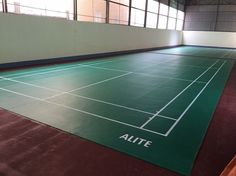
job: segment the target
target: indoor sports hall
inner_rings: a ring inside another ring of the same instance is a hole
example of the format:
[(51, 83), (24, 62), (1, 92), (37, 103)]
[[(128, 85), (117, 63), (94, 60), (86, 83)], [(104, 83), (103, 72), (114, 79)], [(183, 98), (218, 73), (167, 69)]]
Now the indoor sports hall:
[(0, 0), (0, 176), (181, 176), (236, 176), (236, 13), (236, 0), (230, 0), (59, 0)]

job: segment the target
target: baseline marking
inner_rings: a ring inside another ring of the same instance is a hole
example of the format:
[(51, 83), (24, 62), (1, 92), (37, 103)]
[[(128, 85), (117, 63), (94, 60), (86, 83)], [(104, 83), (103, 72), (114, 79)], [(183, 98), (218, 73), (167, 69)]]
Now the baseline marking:
[(186, 87), (170, 101), (155, 114), (140, 127), (141, 128), (143, 128), (151, 121), (157, 116), (167, 107), (181, 95), (192, 85), (200, 78), (209, 70), (216, 64), (220, 61), (218, 60), (216, 61), (206, 70), (200, 75), (191, 83)]
[(39, 98), (31, 96), (17, 92), (5, 89), (0, 87), (0, 91), (1, 90), (15, 94), (29, 98), (43, 102), (45, 102), (49, 104), (51, 104), (62, 107), (68, 109), (72, 110), (86, 114), (102, 119), (104, 119), (110, 121), (127, 126), (138, 129), (149, 132), (155, 134), (165, 137), (166, 137), (165, 134), (161, 133), (146, 129), (140, 129), (140, 127), (123, 122), (116, 120), (108, 118), (107, 117), (95, 114), (85, 111), (74, 108), (61, 104), (53, 102)]
[(214, 78), (224, 65), (226, 62), (225, 60), (223, 64), (222, 62), (222, 64), (211, 78), (207, 83), (197, 95), (193, 100), (184, 111), (175, 122), (171, 127), (166, 133), (165, 136), (168, 136), (174, 128), (179, 122), (182, 118), (192, 105), (202, 93)]

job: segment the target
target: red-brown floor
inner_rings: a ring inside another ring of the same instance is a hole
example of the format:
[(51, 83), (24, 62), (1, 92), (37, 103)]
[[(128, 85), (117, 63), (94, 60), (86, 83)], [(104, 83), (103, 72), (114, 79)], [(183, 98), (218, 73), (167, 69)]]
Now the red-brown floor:
[[(63, 132), (45, 125), (33, 122), (25, 118), (2, 109), (0, 109), (0, 176), (90, 176), (176, 176), (177, 174), (162, 168), (105, 147), (69, 134)], [(192, 172), (192, 176), (215, 176), (220, 175), (224, 168), (236, 153), (236, 65), (235, 65), (214, 116), (203, 144), (197, 158)]]

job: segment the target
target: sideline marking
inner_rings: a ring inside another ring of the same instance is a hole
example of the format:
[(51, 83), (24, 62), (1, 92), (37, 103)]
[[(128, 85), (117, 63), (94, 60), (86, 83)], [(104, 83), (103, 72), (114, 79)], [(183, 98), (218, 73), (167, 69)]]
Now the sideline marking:
[(183, 93), (192, 85), (201, 77), (209, 70), (212, 68), (210, 67), (212, 67), (220, 61), (218, 60), (216, 60), (211, 66), (200, 75), (191, 83), (186, 87), (170, 101), (155, 114), (140, 127), (141, 128), (143, 128), (151, 121), (157, 116), (167, 107), (174, 101)]
[(209, 84), (221, 69), (224, 65), (226, 62), (227, 61), (224, 61), (215, 73), (207, 83), (198, 94), (189, 105), (179, 117), (176, 121), (170, 128), (166, 133), (165, 135), (168, 136), (170, 133), (182, 118), (192, 105), (202, 93)]
[(104, 116), (99, 115), (88, 112), (74, 108), (61, 104), (53, 102), (39, 98), (31, 96), (17, 92), (5, 89), (0, 87), (0, 91), (1, 90), (15, 94), (29, 98), (43, 102), (45, 102), (49, 104), (52, 104), (57, 106), (64, 107), (64, 108), (80, 112), (86, 114), (103, 119), (117, 123), (134, 128), (144, 131), (145, 131), (155, 134), (165, 137), (166, 137), (165, 134), (161, 133), (146, 129), (141, 129), (140, 127), (123, 122), (116, 120), (108, 118)]

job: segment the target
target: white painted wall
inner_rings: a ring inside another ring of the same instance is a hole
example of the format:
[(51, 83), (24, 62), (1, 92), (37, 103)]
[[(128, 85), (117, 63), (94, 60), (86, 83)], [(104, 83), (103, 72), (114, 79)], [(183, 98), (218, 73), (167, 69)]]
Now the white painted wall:
[(214, 32), (196, 31), (184, 31), (183, 34), (183, 44), (188, 45), (193, 45), (208, 46), (219, 47), (223, 47), (236, 48), (236, 32)]
[(0, 13), (0, 63), (5, 63), (52, 58), (67, 56), (73, 56), (118, 51), (138, 49), (177, 45), (182, 44), (182, 32), (174, 31), (151, 29), (117, 25), (103, 24), (83, 22), (69, 21), (62, 19), (56, 18), (22, 15), (6, 14)]

